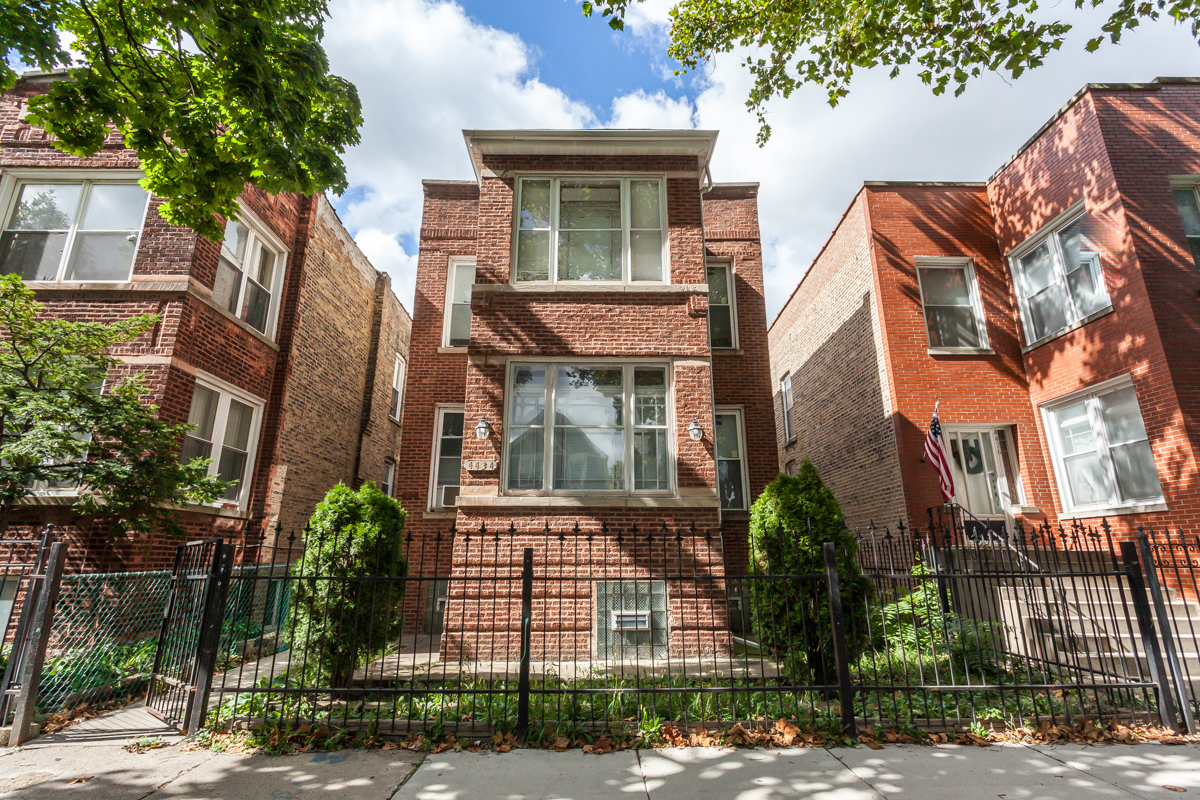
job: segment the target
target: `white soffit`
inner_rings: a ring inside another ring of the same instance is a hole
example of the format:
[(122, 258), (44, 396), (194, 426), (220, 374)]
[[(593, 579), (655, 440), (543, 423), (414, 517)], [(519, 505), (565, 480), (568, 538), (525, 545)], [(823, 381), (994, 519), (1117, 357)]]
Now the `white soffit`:
[(464, 130), (463, 133), (477, 181), (482, 179), (484, 155), (653, 156), (691, 156), (698, 158), (698, 169), (701, 180), (706, 173), (718, 135), (718, 131), (684, 130), (668, 130), (601, 129), (597, 130)]

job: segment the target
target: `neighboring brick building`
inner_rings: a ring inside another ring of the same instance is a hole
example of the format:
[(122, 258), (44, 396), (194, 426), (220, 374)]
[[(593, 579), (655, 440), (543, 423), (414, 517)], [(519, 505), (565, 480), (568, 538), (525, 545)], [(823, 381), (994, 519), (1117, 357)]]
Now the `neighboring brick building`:
[[(510, 550), (533, 546), (539, 569), (560, 571), (537, 531), (573, 529), (610, 534), (691, 527), (725, 533), (713, 539), (718, 569), (743, 550), (750, 502), (776, 473), (756, 184), (708, 184), (708, 166), (716, 134), (698, 131), (469, 131), (465, 135), (477, 182), (427, 181), (416, 287), (411, 368), (398, 487), (414, 539), (409, 569), (424, 576), (511, 570)], [(575, 652), (594, 652), (595, 601), (585, 580), (581, 592), (544, 612), (576, 632)], [(442, 649), (478, 651), (461, 593), (452, 580)], [(420, 596), (406, 597), (406, 618), (434, 632), (441, 628), (440, 587), (430, 582)], [(666, 599), (676, 619), (713, 601), (717, 627), (725, 628), (723, 598), (692, 599), (686, 610), (669, 588)], [(647, 575), (647, 567), (614, 543), (611, 571)], [(477, 535), (481, 526), (517, 532), (500, 540)], [(505, 630), (503, 608), (487, 624)], [(516, 637), (515, 616), (508, 612), (508, 635)]]
[[(985, 184), (865, 183), (769, 331), (782, 467), (789, 468), (806, 454), (814, 460), (854, 526), (926, 523), (928, 510), (942, 503), (936, 473), (921, 457), (935, 401), (954, 457), (959, 503), (993, 526), (1075, 520), (1091, 525), (1105, 518), (1119, 535), (1130, 535), (1140, 525), (1200, 530), (1200, 199), (1200, 80), (1160, 79), (1147, 85), (1088, 85)], [(794, 402), (784, 426), (785, 392)]]
[[(115, 350), (123, 364), (111, 375), (143, 373), (164, 418), (199, 424), (183, 443), (184, 454), (213, 457), (212, 471), (238, 482), (219, 504), (181, 510), (183, 524), (193, 536), (221, 535), (255, 547), (263, 531), (300, 527), (324, 493), (337, 482), (387, 481), (400, 450), (399, 394), (407, 357), (410, 318), (391, 290), (389, 278), (375, 270), (357, 248), (324, 196), (269, 195), (249, 187), (239, 200), (242, 217), (228, 223), (224, 243), (214, 243), (157, 215), (158, 201), (136, 184), (141, 175), (136, 155), (114, 134), (96, 156), (84, 160), (57, 151), (45, 132), (23, 121), (24, 101), (54, 76), (28, 76), (0, 100), (0, 270), (21, 273), (52, 316), (108, 321), (140, 313), (160, 313), (163, 322), (137, 340)], [(122, 539), (71, 512), (72, 492), (41, 489), (15, 521), (24, 529), (53, 521), (70, 546), (69, 563), (74, 570), (146, 569), (169, 565), (176, 542), (162, 535)], [(267, 537), (265, 558), (272, 558), (273, 537)]]

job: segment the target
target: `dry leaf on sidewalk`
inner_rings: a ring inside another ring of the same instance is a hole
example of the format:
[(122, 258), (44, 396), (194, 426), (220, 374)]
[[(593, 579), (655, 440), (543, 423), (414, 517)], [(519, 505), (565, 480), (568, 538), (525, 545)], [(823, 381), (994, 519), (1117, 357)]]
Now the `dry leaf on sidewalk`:
[(69, 781), (67, 785), (75, 785), (87, 783), (89, 781), (94, 777), (90, 775), (85, 776), (80, 776), (73, 779)]

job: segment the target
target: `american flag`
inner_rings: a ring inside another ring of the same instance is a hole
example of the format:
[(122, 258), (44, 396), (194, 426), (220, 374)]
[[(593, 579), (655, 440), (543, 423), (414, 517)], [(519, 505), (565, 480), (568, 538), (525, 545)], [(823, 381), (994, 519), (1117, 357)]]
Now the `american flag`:
[(941, 427), (936, 406), (925, 443), (925, 454), (938, 473), (941, 490), (945, 501), (951, 501), (955, 494), (954, 479), (947, 456)]

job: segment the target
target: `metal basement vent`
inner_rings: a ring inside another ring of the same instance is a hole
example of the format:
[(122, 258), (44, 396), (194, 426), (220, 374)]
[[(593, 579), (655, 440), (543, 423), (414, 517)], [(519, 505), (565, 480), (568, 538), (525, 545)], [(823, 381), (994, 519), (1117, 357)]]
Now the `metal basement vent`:
[(597, 654), (599, 658), (624, 659), (661, 659), (667, 657), (668, 623), (665, 581), (628, 580), (598, 583), (596, 608)]

